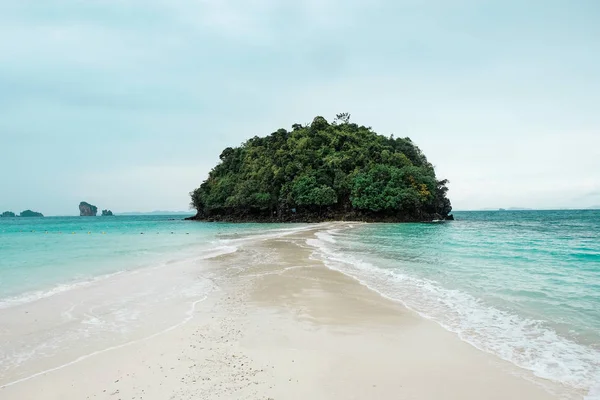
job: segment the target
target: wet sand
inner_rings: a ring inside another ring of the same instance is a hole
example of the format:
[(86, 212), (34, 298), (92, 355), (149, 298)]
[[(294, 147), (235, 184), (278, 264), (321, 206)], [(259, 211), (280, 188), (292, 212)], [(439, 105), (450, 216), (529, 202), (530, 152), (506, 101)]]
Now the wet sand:
[(305, 243), (315, 232), (311, 230), (279, 238), (245, 242), (236, 252), (205, 261), (195, 267), (204, 280), (208, 275), (218, 289), (192, 303), (186, 317), (166, 330), (140, 335), (130, 342), (98, 349), (76, 362), (67, 358), (74, 351), (66, 349), (63, 362), (44, 372), (22, 377), (15, 384), (8, 372), (0, 381), (0, 398), (7, 400), (18, 399), (338, 399), (531, 399), (573, 398), (560, 387), (532, 376), (510, 364), (476, 349), (434, 323), (421, 317), (399, 304), (384, 298), (342, 273), (328, 269), (319, 261), (311, 259), (312, 250)]

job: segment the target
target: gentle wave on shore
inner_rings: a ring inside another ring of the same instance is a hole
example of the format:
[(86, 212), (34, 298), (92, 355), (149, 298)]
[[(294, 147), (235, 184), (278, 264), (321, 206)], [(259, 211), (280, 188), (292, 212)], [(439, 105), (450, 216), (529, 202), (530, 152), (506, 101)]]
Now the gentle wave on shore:
[(600, 240), (599, 212), (565, 212), (496, 213), (458, 213), (459, 221), (442, 224), (414, 224), (398, 225), (368, 224), (349, 229), (334, 228), (317, 234), (317, 238), (307, 242), (316, 249), (314, 256), (323, 261), (330, 267), (350, 275), (385, 296), (401, 302), (425, 317), (434, 320), (476, 347), (531, 371), (539, 377), (558, 382), (578, 390), (589, 391), (589, 399), (598, 398), (593, 394), (600, 377)]
[[(600, 212), (553, 212), (487, 213), (458, 213), (456, 222), (425, 224), (381, 224), (341, 223), (312, 225), (213, 224), (133, 217), (123, 220), (50, 219), (43, 221), (44, 226), (2, 225), (0, 248), (5, 256), (0, 261), (0, 314), (4, 323), (0, 330), (0, 378), (3, 383), (18, 382), (100, 352), (139, 341), (177, 326), (189, 319), (190, 307), (219, 288), (204, 261), (261, 242), (298, 234), (306, 236), (314, 258), (352, 277), (386, 297), (396, 300), (453, 332), (467, 342), (544, 378), (564, 385), (579, 393), (587, 391), (589, 400), (597, 400), (600, 371), (600, 225)], [(83, 224), (75, 234), (64, 235), (57, 232), (73, 228), (78, 223)], [(232, 265), (241, 271), (253, 265)]]
[(138, 341), (177, 326), (187, 319), (191, 305), (218, 289), (205, 267), (205, 260), (235, 252), (242, 243), (290, 234), (306, 228), (300, 224), (295, 226), (244, 224), (206, 224), (173, 220), (166, 217), (137, 217), (98, 218), (92, 219), (71, 217), (30, 220), (16, 219), (2, 221), (0, 244), (3, 256), (0, 262), (0, 317), (3, 321), (0, 333), (0, 383), (20, 382), (44, 371), (53, 370), (102, 351)]

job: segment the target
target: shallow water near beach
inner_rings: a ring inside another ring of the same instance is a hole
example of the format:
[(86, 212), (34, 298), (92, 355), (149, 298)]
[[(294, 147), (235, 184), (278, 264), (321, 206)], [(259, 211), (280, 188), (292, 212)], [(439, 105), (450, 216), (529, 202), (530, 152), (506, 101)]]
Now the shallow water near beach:
[[(147, 267), (153, 267), (177, 260), (190, 259), (210, 253), (220, 253), (234, 250), (219, 239), (224, 235), (238, 235), (258, 233), (264, 230), (264, 226), (253, 224), (204, 224), (166, 216), (116, 216), (112, 217), (56, 217), (34, 218), (0, 218), (0, 308), (54, 294), (112, 274)], [(274, 224), (271, 228), (282, 227)]]
[(164, 217), (133, 216), (88, 218), (74, 217), (23, 218), (4, 218), (0, 220), (0, 380), (0, 386), (21, 382), (46, 371), (51, 371), (106, 350), (114, 349), (174, 328), (189, 320), (196, 304), (218, 289), (204, 267), (205, 259), (237, 251), (237, 245), (247, 237), (258, 238), (284, 234), (304, 228), (300, 225), (294, 226), (271, 225), (265, 230), (265, 225), (249, 224), (205, 224)]
[(494, 354), (532, 372), (539, 377), (555, 381), (588, 394), (589, 398), (598, 398), (595, 392), (600, 381), (600, 211), (509, 211), (503, 212), (456, 212), (456, 221), (426, 224), (360, 224), (351, 229), (332, 229), (321, 234), (311, 243), (319, 249), (316, 255), (331, 267), (352, 275), (385, 296), (397, 300), (426, 317), (434, 320), (481, 350)]
[[(599, 399), (600, 361), (600, 211), (509, 211), (505, 212), (456, 212), (457, 221), (423, 224), (328, 224), (307, 242), (316, 257), (328, 266), (354, 277), (381, 294), (402, 303), (454, 333), (463, 340), (541, 377), (560, 383), (578, 393), (588, 393), (588, 399)], [(233, 252), (247, 240), (277, 237), (307, 229), (316, 225), (240, 224), (199, 223), (164, 217), (135, 216), (106, 218), (55, 217), (39, 219), (0, 218), (0, 338), (11, 338), (0, 345), (0, 380), (5, 384), (51, 369), (102, 349), (119, 346), (171, 328), (188, 320), (196, 304), (218, 289), (204, 267), (204, 259)], [(66, 351), (70, 343), (79, 343), (79, 354)]]

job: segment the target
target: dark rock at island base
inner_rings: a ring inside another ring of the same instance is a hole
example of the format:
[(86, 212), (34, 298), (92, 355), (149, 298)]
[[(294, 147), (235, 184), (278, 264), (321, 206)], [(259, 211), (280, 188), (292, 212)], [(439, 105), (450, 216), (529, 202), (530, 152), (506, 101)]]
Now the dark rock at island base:
[(102, 210), (101, 216), (112, 216), (114, 215), (111, 210)]
[(445, 218), (445, 220), (449, 220), (451, 221), (455, 220), (454, 216), (451, 214), (449, 215)]
[(417, 216), (409, 216), (400, 214), (396, 215), (391, 215), (372, 213), (362, 213), (354, 211), (346, 212), (340, 212), (336, 210), (328, 210), (321, 213), (301, 213), (303, 214), (290, 213), (279, 215), (267, 216), (259, 214), (231, 215), (226, 214), (220, 215), (213, 215), (207, 216), (198, 214), (194, 216), (185, 218), (184, 220), (210, 222), (251, 223), (313, 223), (343, 221), (351, 221), (373, 223), (413, 223), (452, 220), (454, 219), (451, 214), (444, 218), (438, 214), (425, 214)]
[(41, 213), (29, 210), (25, 210), (20, 213), (20, 217), (43, 217), (43, 214)]
[(1, 217), (7, 218), (8, 217), (16, 217), (15, 213), (14, 213), (10, 211), (7, 211), (3, 212), (0, 216)]
[(97, 207), (86, 202), (82, 202), (79, 204), (80, 216), (96, 216), (97, 214)]

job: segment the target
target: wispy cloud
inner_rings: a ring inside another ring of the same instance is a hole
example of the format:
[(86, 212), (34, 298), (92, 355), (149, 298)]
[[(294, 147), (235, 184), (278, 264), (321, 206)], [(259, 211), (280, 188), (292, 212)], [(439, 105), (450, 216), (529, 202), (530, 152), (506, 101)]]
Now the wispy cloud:
[[(247, 137), (311, 120), (317, 113), (329, 117), (344, 110), (352, 113), (354, 119), (384, 133), (413, 137), (437, 167), (440, 175), (451, 179), (451, 197), (458, 208), (515, 206), (544, 207), (575, 205), (600, 182), (600, 118), (596, 109), (600, 101), (600, 28), (596, 21), (600, 11), (597, 2), (466, 0), (457, 1), (265, 0), (26, 0), (0, 3), (0, 133), (3, 156), (0, 160), (0, 176), (10, 196), (2, 196), (0, 208), (16, 208), (36, 197), (46, 213), (67, 212), (62, 203), (73, 184), (73, 176), (93, 176), (104, 183), (109, 175), (121, 171), (119, 187), (85, 185), (85, 190), (107, 197), (134, 198), (138, 192), (165, 208), (187, 208), (186, 194), (201, 181), (223, 147), (240, 144)], [(55, 193), (49, 197), (33, 195), (51, 190)], [(163, 187), (183, 196), (166, 195)], [(22, 187), (26, 181), (36, 189)]]

